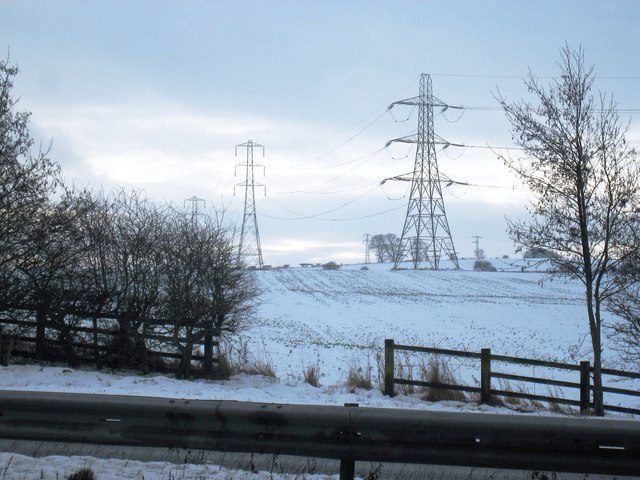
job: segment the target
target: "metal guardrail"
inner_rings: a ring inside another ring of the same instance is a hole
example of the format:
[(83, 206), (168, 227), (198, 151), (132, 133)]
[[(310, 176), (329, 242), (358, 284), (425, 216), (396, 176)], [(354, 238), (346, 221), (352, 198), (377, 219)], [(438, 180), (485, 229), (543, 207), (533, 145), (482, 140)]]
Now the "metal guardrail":
[(0, 438), (193, 449), (333, 458), (341, 460), (341, 479), (352, 479), (354, 461), (392, 462), (624, 475), (640, 475), (640, 422), (624, 420), (447, 412), (309, 405), (290, 405), (208, 400), (182, 400), (159, 398), (10, 391), (0, 391)]

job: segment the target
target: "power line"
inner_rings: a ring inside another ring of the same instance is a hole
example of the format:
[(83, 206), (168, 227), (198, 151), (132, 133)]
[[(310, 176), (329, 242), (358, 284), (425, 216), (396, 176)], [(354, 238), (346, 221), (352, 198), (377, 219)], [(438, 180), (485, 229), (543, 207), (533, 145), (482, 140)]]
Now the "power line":
[(326, 214), (331, 213), (352, 204), (366, 196), (376, 189), (377, 189), (378, 185), (375, 185), (374, 187), (368, 190), (362, 194), (338, 206), (325, 211), (314, 214), (309, 215), (305, 215), (294, 211), (287, 208), (281, 205), (277, 202), (271, 198), (267, 198), (267, 200), (273, 203), (282, 209), (294, 215), (298, 215), (298, 219), (307, 219), (319, 217)]
[[(492, 78), (515, 79), (523, 79), (529, 75), (515, 75), (493, 74), (463, 74), (441, 73), (432, 73), (431, 76), (449, 77), (472, 78)], [(640, 75), (624, 76), (600, 76), (596, 75), (594, 78), (602, 80), (640, 80)], [(539, 76), (535, 75), (536, 78), (543, 79), (560, 79), (563, 77), (557, 76)]]
[(308, 164), (323, 158), (338, 150), (348, 143), (355, 139), (373, 125), (385, 115), (386, 111), (384, 111), (376, 117), (369, 123), (364, 127), (353, 135), (345, 140), (335, 147), (328, 151), (320, 155), (310, 159), (296, 166), (296, 167), (300, 167)]
[(271, 179), (271, 182), (281, 187), (286, 189), (292, 193), (305, 193), (309, 191), (328, 184), (332, 183), (337, 180), (344, 177), (357, 168), (371, 160), (386, 147), (382, 147), (377, 150), (373, 152), (362, 158), (360, 162), (345, 172), (336, 176), (335, 176), (328, 180), (307, 188), (305, 189), (296, 189), (280, 183)]
[[(354, 217), (346, 218), (312, 218), (313, 220), (324, 221), (338, 222), (343, 221), (349, 221), (365, 219), (374, 217), (402, 209), (406, 208), (405, 205), (400, 205), (400, 206), (385, 210), (366, 215)], [(279, 220), (283, 220), (287, 221), (292, 220), (294, 221), (307, 219), (309, 218), (287, 218), (270, 215), (262, 213), (261, 212), (261, 216)]]
[(340, 190), (325, 192), (299, 191), (277, 192), (275, 193), (279, 194), (296, 194), (298, 193), (312, 195), (335, 195), (360, 190), (380, 183), (377, 180), (376, 182), (370, 183), (356, 187), (348, 188)]
[[(378, 112), (381, 108), (385, 108), (385, 113), (389, 100), (388, 100), (383, 103), (367, 114), (339, 131), (322, 139), (308, 143), (304, 145), (293, 146), (275, 147), (275, 149), (299, 149), (318, 144), (335, 137), (345, 132), (350, 130), (355, 126), (361, 123)], [(398, 95), (412, 86), (418, 81), (418, 77), (415, 77), (411, 82), (406, 85), (389, 97), (391, 99), (395, 98)]]
[[(454, 107), (452, 106), (449, 108), (453, 108), (470, 111), (504, 111), (503, 107), (497, 106), (479, 106), (459, 105)], [(625, 108), (615, 108), (616, 112), (621, 113), (640, 113), (640, 108), (633, 107)], [(601, 112), (603, 109), (594, 109), (593, 111), (597, 112)]]
[(374, 155), (380, 152), (384, 147), (383, 147), (363, 155), (355, 158), (330, 165), (325, 165), (308, 167), (300, 166), (295, 166), (274, 167), (277, 169), (287, 169), (314, 170), (324, 170), (338, 167), (353, 163), (363, 159)]

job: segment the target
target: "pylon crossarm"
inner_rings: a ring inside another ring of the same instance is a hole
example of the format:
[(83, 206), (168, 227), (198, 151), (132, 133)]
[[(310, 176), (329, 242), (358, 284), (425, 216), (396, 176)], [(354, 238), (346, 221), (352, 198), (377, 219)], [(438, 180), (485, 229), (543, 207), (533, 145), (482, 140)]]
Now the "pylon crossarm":
[(388, 109), (392, 108), (396, 105), (424, 106), (431, 107), (458, 108), (460, 107), (452, 107), (441, 101), (433, 96), (433, 101), (430, 102), (425, 100), (423, 97), (419, 96), (409, 98), (405, 99), (394, 102), (389, 105)]
[(385, 148), (392, 144), (393, 143), (417, 143), (419, 142), (417, 134), (414, 134), (406, 136), (390, 140), (385, 144)]
[[(420, 143), (420, 141), (417, 134), (414, 134), (403, 137), (401, 137), (394, 139), (390, 140), (385, 144), (385, 148), (394, 143)], [(435, 145), (444, 145), (444, 148), (448, 148), (449, 146), (464, 147), (466, 145), (453, 143), (446, 140), (436, 135), (437, 141), (431, 142)]]
[(403, 174), (392, 177), (390, 177), (383, 179), (380, 183), (380, 185), (382, 185), (388, 181), (412, 181), (413, 172)]

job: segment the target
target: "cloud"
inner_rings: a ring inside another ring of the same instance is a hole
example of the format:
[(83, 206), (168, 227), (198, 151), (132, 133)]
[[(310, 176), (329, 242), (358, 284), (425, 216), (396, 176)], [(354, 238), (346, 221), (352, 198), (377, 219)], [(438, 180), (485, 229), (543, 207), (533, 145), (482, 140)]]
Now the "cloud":
[[(316, 262), (331, 260), (346, 262), (362, 260), (361, 233), (400, 232), (411, 182), (388, 182), (379, 186), (381, 179), (413, 171), (415, 150), (411, 145), (393, 144), (387, 149), (382, 148), (388, 139), (397, 136), (382, 123), (354, 137), (357, 128), (336, 133), (327, 125), (287, 121), (283, 119), (209, 112), (161, 101), (141, 101), (133, 104), (88, 104), (41, 108), (33, 119), (41, 136), (54, 138), (53, 158), (60, 160), (67, 174), (75, 183), (102, 187), (127, 186), (145, 190), (151, 198), (182, 204), (183, 199), (195, 194), (217, 207), (224, 202), (230, 220), (241, 218), (243, 193), (241, 188), (233, 198), (234, 185), (243, 182), (244, 168), (234, 166), (245, 161), (245, 150), (234, 156), (234, 146), (250, 138), (266, 145), (266, 158), (257, 150), (255, 161), (265, 165), (266, 176), (256, 169), (256, 181), (267, 185), (267, 197), (256, 199), (266, 262), (275, 264), (309, 260)], [(474, 185), (443, 184), (443, 193), (453, 226), (466, 224), (472, 217), (481, 218), (492, 213), (501, 223), (504, 212), (512, 205), (523, 204), (527, 197), (522, 189), (513, 190), (514, 178), (490, 150), (457, 149), (437, 150), (440, 172), (452, 179)], [(353, 218), (358, 220), (336, 223), (311, 219), (299, 221), (282, 220), (319, 214), (319, 218)], [(456, 226), (452, 234), (487, 233)], [(381, 216), (368, 215), (401, 207)]]

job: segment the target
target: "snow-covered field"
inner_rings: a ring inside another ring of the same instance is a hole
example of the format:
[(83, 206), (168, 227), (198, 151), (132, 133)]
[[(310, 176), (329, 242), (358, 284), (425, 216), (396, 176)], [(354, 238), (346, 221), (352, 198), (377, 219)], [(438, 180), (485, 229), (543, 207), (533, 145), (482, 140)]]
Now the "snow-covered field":
[[(346, 265), (337, 271), (326, 271), (319, 268), (299, 268), (255, 271), (256, 278), (265, 293), (255, 322), (234, 341), (249, 343), (252, 354), (274, 364), (278, 378), (238, 375), (227, 381), (183, 381), (160, 375), (143, 375), (68, 368), (61, 366), (14, 365), (0, 368), (0, 389), (139, 395), (197, 399), (219, 399), (282, 403), (331, 404), (357, 403), (363, 406), (502, 413), (513, 413), (512, 409), (451, 401), (432, 403), (421, 400), (419, 395), (386, 397), (378, 390), (353, 390), (344, 385), (349, 367), (371, 368), (373, 378), (378, 374), (376, 358), (382, 351), (385, 337), (400, 343), (477, 351), (488, 346), (495, 353), (576, 363), (591, 356), (581, 286), (576, 282), (553, 280), (542, 270), (544, 266), (534, 262), (492, 260), (499, 272), (475, 272), (471, 270), (472, 262), (462, 262), (463, 270), (419, 271), (405, 270), (391, 271), (389, 264), (372, 264), (362, 271), (360, 265)], [(70, 472), (90, 466), (101, 480), (132, 478), (159, 479), (199, 478), (214, 479), (273, 479), (306, 478), (310, 480), (334, 478), (320, 475), (292, 476), (229, 470), (213, 465), (186, 465), (66, 456), (35, 458), (8, 453), (0, 453), (0, 478), (17, 480), (65, 478)], [(495, 364), (501, 371), (577, 381), (576, 374), (537, 368)], [(473, 361), (450, 360), (450, 365), (462, 381), (474, 384), (479, 376), (479, 366)], [(301, 381), (305, 367), (317, 364), (321, 370), (320, 387), (316, 388)], [(609, 344), (605, 343), (604, 359), (607, 366), (626, 369)], [(605, 402), (640, 408), (640, 398), (608, 396)], [(625, 381), (615, 385), (640, 390), (640, 381)], [(530, 386), (532, 393), (549, 394), (547, 390)], [(403, 361), (419, 363), (420, 359), (413, 355)], [(533, 415), (551, 415), (550, 411), (532, 411)], [(575, 399), (578, 392), (558, 392)]]
[[(578, 282), (551, 278), (539, 261), (493, 260), (499, 272), (477, 272), (472, 270), (473, 261), (461, 261), (462, 270), (410, 270), (390, 271), (390, 264), (370, 264), (367, 270), (361, 270), (362, 265), (347, 265), (334, 272), (316, 268), (301, 268), (256, 271), (256, 275), (265, 293), (258, 320), (245, 334), (253, 346), (252, 350), (269, 356), (281, 378), (292, 380), (300, 377), (305, 366), (316, 363), (320, 366), (321, 382), (327, 385), (343, 383), (350, 365), (375, 368), (375, 358), (382, 350), (385, 338), (392, 338), (398, 343), (475, 351), (490, 347), (494, 353), (578, 364), (580, 360), (589, 360), (591, 353), (582, 289)], [(578, 381), (577, 372), (565, 372), (513, 365), (496, 365), (504, 372)], [(463, 381), (473, 382), (479, 376), (479, 366), (473, 362), (452, 359), (450, 364)], [(605, 338), (604, 362), (606, 366), (625, 369), (630, 367), (621, 363), (618, 356)], [(612, 397), (606, 400), (616, 404), (640, 406), (640, 400)], [(638, 389), (638, 382), (628, 381), (616, 385)], [(550, 394), (547, 388), (530, 386), (538, 394)], [(578, 392), (568, 391), (568, 395), (576, 397)], [(412, 357), (408, 362), (420, 362), (418, 358)]]
[[(10, 389), (156, 396), (201, 399), (220, 399), (286, 403), (329, 404), (358, 403), (362, 405), (397, 408), (427, 408), (485, 410), (489, 407), (451, 402), (432, 404), (414, 396), (384, 397), (378, 389), (350, 391), (345, 382), (349, 367), (370, 368), (374, 383), (379, 371), (378, 361), (385, 338), (394, 338), (398, 343), (477, 351), (488, 346), (494, 353), (575, 363), (591, 357), (581, 289), (577, 282), (553, 280), (544, 272), (520, 272), (523, 261), (492, 260), (497, 267), (512, 270), (499, 272), (477, 272), (470, 270), (473, 261), (462, 261), (463, 270), (420, 271), (390, 271), (390, 264), (370, 264), (367, 270), (360, 270), (361, 265), (348, 265), (337, 271), (326, 271), (319, 268), (304, 268), (256, 271), (257, 279), (265, 292), (256, 323), (241, 334), (254, 355), (273, 363), (278, 380), (255, 376), (237, 376), (228, 381), (181, 381), (159, 375), (131, 375), (29, 365), (15, 365), (0, 369), (0, 389)], [(540, 368), (494, 363), (495, 370), (578, 382), (577, 373)], [(450, 366), (462, 382), (476, 384), (480, 366), (475, 360), (449, 359)], [(315, 388), (301, 381), (305, 367), (318, 364), (320, 371), (320, 388)], [(640, 398), (608, 395), (605, 402), (640, 408)], [(540, 394), (561, 394), (577, 399), (577, 389), (560, 392), (529, 384), (529, 392)], [(630, 368), (620, 363), (614, 351), (605, 342), (604, 363), (615, 368)], [(399, 360), (416, 365), (426, 358), (416, 354)], [(625, 381), (614, 385), (639, 390), (640, 381)], [(531, 262), (530, 268), (540, 268), (539, 262)]]

